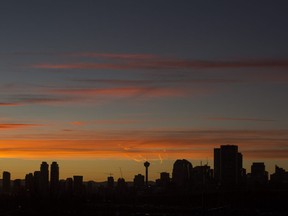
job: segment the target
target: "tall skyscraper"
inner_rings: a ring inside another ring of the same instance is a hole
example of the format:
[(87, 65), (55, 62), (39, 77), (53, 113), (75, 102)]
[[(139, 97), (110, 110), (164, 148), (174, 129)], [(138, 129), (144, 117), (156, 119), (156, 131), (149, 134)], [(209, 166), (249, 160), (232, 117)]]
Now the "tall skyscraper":
[(34, 186), (35, 187), (33, 187), (36, 194), (39, 194), (41, 191), (41, 172), (39, 171), (35, 171), (34, 174), (33, 180)]
[(32, 173), (28, 173), (30, 174), (26, 174), (25, 179), (25, 189), (26, 193), (29, 193), (27, 194), (32, 195), (35, 191), (34, 178)]
[(3, 193), (7, 194), (10, 193), (11, 185), (11, 174), (9, 172), (5, 171), (3, 173)]
[(234, 145), (221, 145), (221, 147), (219, 148), (215, 148), (214, 151), (214, 177), (217, 182), (222, 186), (227, 187), (231, 186), (235, 186), (239, 184), (241, 179), (242, 167), (243, 167), (242, 162), (242, 154), (238, 152), (238, 146)]
[(191, 184), (192, 178), (192, 171), (193, 167), (191, 163), (188, 161), (184, 159), (183, 160), (177, 159), (173, 166), (172, 179), (172, 181), (175, 185), (180, 186), (186, 186), (190, 184)]
[(47, 195), (49, 187), (49, 164), (48, 166), (47, 162), (42, 162), (41, 166), (40, 167), (40, 190), (42, 195)]
[(58, 188), (59, 182), (59, 167), (57, 163), (58, 162), (52, 162), (51, 166), (50, 183), (50, 190), (52, 194), (55, 194)]

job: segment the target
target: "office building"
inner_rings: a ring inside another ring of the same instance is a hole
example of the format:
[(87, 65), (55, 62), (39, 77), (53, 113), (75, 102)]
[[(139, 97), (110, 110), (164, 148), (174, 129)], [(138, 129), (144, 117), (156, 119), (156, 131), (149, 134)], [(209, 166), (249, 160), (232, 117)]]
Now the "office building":
[(172, 182), (177, 186), (186, 186), (191, 184), (192, 178), (192, 171), (193, 167), (191, 163), (188, 161), (184, 159), (177, 159), (173, 166), (172, 178)]
[(229, 187), (239, 185), (241, 181), (242, 176), (241, 176), (243, 169), (243, 159), (242, 154), (238, 152), (238, 146), (234, 145), (221, 145), (221, 147), (219, 148), (215, 148), (214, 151), (214, 177), (218, 184), (224, 187)]
[(9, 172), (5, 171), (3, 173), (3, 193), (8, 194), (10, 193), (11, 181), (11, 174)]
[(57, 189), (58, 191), (59, 181), (59, 167), (57, 163), (58, 162), (52, 162), (51, 166), (50, 183), (50, 190), (52, 194), (56, 193)]

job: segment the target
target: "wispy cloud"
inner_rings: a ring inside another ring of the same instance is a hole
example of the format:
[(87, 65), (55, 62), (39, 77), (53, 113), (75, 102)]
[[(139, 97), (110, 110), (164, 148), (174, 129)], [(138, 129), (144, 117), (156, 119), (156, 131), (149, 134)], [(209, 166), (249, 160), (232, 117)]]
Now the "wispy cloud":
[[(68, 95), (73, 95), (94, 96), (119, 96), (121, 97), (134, 96), (138, 95), (139, 96), (160, 97), (167, 96), (183, 96), (188, 94), (187, 89), (175, 88), (171, 88), (143, 87), (124, 87), (120, 88), (81, 88), (63, 89), (53, 90), (52, 92), (54, 93)], [(208, 90), (200, 89), (196, 89), (191, 91), (193, 94), (193, 91), (199, 93), (205, 91), (205, 92)]]
[(278, 157), (277, 152), (287, 152), (288, 146), (288, 136), (287, 130), (161, 130), (131, 131), (123, 130), (115, 131), (111, 130), (107, 131), (90, 131), (84, 130), (82, 131), (72, 130), (61, 131), (57, 134), (46, 135), (33, 135), (33, 138), (21, 136), (17, 141), (15, 135), (13, 140), (8, 139), (0, 141), (0, 150), (8, 155), (14, 154), (18, 157), (26, 157), (30, 154), (36, 157), (43, 155), (45, 157), (54, 157), (65, 155), (68, 157), (79, 157), (83, 158), (87, 157), (102, 158), (108, 157), (121, 158), (127, 158), (127, 155), (132, 158), (138, 157), (138, 155), (146, 155), (159, 161), (159, 154), (162, 155), (165, 151), (165, 156), (174, 159), (181, 157), (200, 159), (213, 157), (213, 148), (225, 144), (235, 144), (239, 146), (239, 150), (244, 153), (244, 158), (269, 158), (279, 157), (288, 159), (287, 154), (282, 154)]
[(109, 53), (89, 52), (10, 52), (2, 53), (4, 52), (0, 53), (0, 56), (6, 56), (10, 55), (19, 56), (54, 56), (61, 57), (59, 56), (74, 57), (82, 57), (91, 58), (112, 59), (123, 59), (130, 60), (128, 59), (135, 60), (140, 60), (155, 59), (162, 58), (158, 55), (146, 53)]
[(231, 84), (238, 83), (242, 83), (245, 81), (238, 79), (191, 79), (187, 78), (169, 79), (165, 78), (167, 79), (145, 79), (141, 80), (123, 79), (73, 79), (70, 81), (79, 82), (90, 84), (97, 84), (118, 85), (130, 85), (134, 86), (139, 85), (151, 85), (172, 84), (228, 84), (233, 83)]
[(138, 69), (149, 70), (175, 69), (210, 69), (241, 68), (288, 68), (288, 60), (275, 60), (271, 59), (251, 60), (227, 61), (208, 61), (172, 59), (166, 59), (162, 60), (130, 61), (124, 61), (120, 63), (115, 62), (105, 63), (81, 63), (53, 64), (35, 64), (30, 67), (36, 68), (49, 69), (87, 69), (91, 70), (99, 69), (122, 70)]
[(273, 119), (269, 119), (255, 118), (236, 118), (220, 117), (211, 117), (206, 119), (209, 119), (207, 120), (218, 121), (241, 121), (256, 122), (270, 122), (277, 121)]
[(73, 52), (69, 53), (63, 53), (63, 55), (68, 56), (84, 57), (93, 58), (100, 58), (113, 59), (117, 59), (134, 60), (145, 60), (161, 58), (160, 56), (153, 54), (146, 54), (136, 53), (132, 54), (126, 53), (105, 53), (87, 52)]
[(3, 129), (17, 129), (21, 128), (34, 127), (42, 126), (43, 125), (35, 124), (31, 124), (15, 123), (1, 123), (0, 126), (0, 130)]
[(6, 107), (4, 106), (21, 106), (24, 104), (20, 103), (6, 102), (0, 102), (0, 107), (2, 106)]

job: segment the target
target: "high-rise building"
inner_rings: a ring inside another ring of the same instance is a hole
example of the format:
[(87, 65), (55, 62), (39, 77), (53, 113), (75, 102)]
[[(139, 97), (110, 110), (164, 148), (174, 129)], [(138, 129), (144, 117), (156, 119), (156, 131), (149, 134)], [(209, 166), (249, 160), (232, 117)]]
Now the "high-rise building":
[(13, 193), (16, 195), (22, 192), (22, 191), (21, 188), (22, 190), (21, 183), (21, 179), (15, 179), (13, 182)]
[(214, 178), (218, 184), (219, 182), (220, 184), (220, 163), (221, 165), (220, 158), (220, 148), (214, 148)]
[(262, 185), (268, 183), (268, 173), (265, 169), (265, 165), (264, 162), (254, 162), (251, 166), (251, 174), (249, 182), (253, 184)]
[(27, 192), (30, 196), (31, 195), (35, 192), (34, 183), (34, 178), (32, 173), (28, 173), (30, 174), (26, 174), (25, 179), (25, 188), (26, 194)]
[(275, 165), (275, 173), (271, 174), (270, 178), (270, 182), (274, 185), (280, 186), (280, 187), (284, 185), (288, 185), (288, 172), (284, 169)]
[(50, 183), (50, 190), (52, 194), (53, 194), (57, 191), (59, 183), (59, 167), (57, 163), (58, 162), (52, 162), (51, 166)]
[(67, 194), (71, 195), (73, 191), (73, 179), (71, 178), (67, 178), (65, 182), (65, 190)]
[(186, 186), (190, 184), (191, 184), (192, 178), (192, 171), (193, 167), (191, 163), (188, 161), (184, 159), (181, 160), (179, 159), (174, 163), (173, 168), (172, 177), (172, 181), (175, 185), (180, 186)]
[(3, 193), (7, 194), (10, 193), (11, 181), (11, 174), (9, 172), (5, 171), (3, 173)]
[(40, 167), (40, 186), (41, 194), (43, 195), (47, 195), (49, 187), (49, 164), (48, 166), (47, 162), (42, 162), (41, 166)]
[(170, 174), (167, 172), (161, 172), (160, 175), (160, 180), (162, 184), (166, 186), (167, 185), (170, 183)]
[(134, 187), (136, 187), (140, 188), (144, 186), (144, 175), (140, 174), (136, 175), (134, 177)]
[(193, 184), (196, 185), (205, 185), (209, 184), (212, 180), (212, 172), (210, 168), (210, 166), (206, 165), (200, 165), (202, 166), (197, 166), (193, 168)]
[(214, 177), (217, 182), (222, 186), (227, 187), (231, 186), (235, 186), (239, 184), (241, 179), (242, 167), (243, 169), (242, 160), (242, 154), (238, 152), (238, 146), (234, 145), (221, 145), (221, 147), (219, 148), (215, 148), (214, 151)]
[(40, 189), (41, 183), (41, 173), (40, 171), (36, 171), (34, 172), (33, 183), (34, 183), (34, 187), (33, 187), (36, 194), (39, 194), (41, 191), (41, 187)]
[(73, 189), (74, 195), (81, 195), (83, 191), (83, 176), (73, 176)]

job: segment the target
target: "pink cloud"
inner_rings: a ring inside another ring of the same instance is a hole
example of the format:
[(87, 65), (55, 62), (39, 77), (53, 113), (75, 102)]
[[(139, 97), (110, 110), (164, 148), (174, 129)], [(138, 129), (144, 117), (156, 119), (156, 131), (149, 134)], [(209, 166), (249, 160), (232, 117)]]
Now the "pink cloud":
[[(123, 87), (121, 88), (95, 88), (79, 89), (81, 88), (75, 89), (62, 89), (54, 90), (53, 92), (55, 93), (69, 95), (74, 95), (93, 96), (134, 96), (139, 95), (155, 97), (170, 96), (181, 96), (186, 95), (188, 94), (187, 90), (179, 88), (160, 88), (138, 87)], [(196, 90), (195, 91), (199, 92), (202, 90)]]
[(139, 54), (117, 53), (119, 54), (113, 53), (105, 53), (87, 52), (78, 52), (73, 53), (66, 53), (63, 55), (72, 56), (86, 57), (93, 58), (100, 58), (115, 59), (138, 60), (144, 60), (155, 59), (160, 58), (160, 56), (152, 54)]
[(0, 102), (0, 106), (20, 106), (24, 105), (20, 103), (16, 103), (6, 102), (8, 103), (4, 102)]
[(35, 68), (50, 69), (110, 69), (114, 70), (143, 69), (196, 69), (230, 68), (288, 68), (288, 60), (275, 60), (271, 59), (259, 60), (250, 60), (228, 61), (205, 61), (170, 59), (165, 59), (161, 60), (129, 61), (118, 63), (85, 63), (51, 64), (36, 64), (31, 66)]

